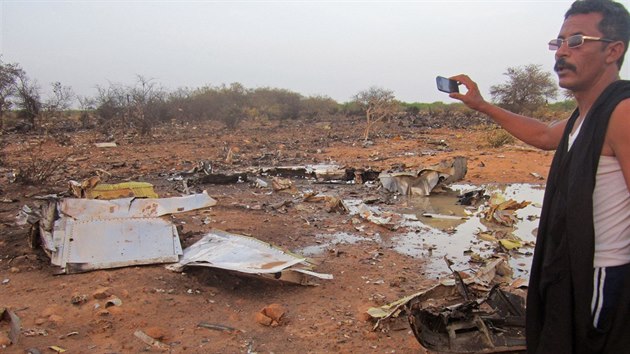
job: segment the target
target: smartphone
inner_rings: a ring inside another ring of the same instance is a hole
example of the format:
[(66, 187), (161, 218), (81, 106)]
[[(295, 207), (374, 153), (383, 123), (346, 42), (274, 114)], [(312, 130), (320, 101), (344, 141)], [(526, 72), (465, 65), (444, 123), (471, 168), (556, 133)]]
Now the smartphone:
[(436, 79), (437, 87), (440, 91), (448, 93), (459, 93), (458, 82), (455, 80), (449, 79), (441, 76), (437, 76)]

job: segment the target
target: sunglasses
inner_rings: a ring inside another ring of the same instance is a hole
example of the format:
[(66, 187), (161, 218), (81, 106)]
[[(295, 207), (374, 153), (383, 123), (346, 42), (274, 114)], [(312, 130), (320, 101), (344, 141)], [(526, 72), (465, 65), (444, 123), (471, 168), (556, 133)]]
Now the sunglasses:
[(549, 49), (553, 51), (558, 50), (562, 46), (563, 42), (567, 43), (568, 48), (576, 48), (581, 46), (587, 41), (598, 41), (610, 43), (614, 41), (609, 39), (598, 37), (585, 36), (583, 35), (579, 34), (575, 35), (569, 37), (565, 39), (557, 38), (558, 39), (553, 39), (548, 43)]

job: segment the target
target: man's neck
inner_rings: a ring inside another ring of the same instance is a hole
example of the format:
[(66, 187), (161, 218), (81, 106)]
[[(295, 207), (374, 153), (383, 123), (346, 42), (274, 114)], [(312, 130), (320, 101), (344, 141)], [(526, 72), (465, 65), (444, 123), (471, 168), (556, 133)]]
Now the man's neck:
[(614, 82), (620, 79), (618, 72), (602, 76), (595, 84), (588, 88), (584, 90), (579, 91), (575, 91), (574, 94), (578, 107), (581, 116), (584, 117), (588, 112), (592, 106), (595, 101), (608, 86)]

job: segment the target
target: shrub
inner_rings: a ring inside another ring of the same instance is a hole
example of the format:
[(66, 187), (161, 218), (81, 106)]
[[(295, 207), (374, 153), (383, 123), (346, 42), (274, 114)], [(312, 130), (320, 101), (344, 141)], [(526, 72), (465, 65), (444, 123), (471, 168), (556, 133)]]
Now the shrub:
[(21, 163), (16, 173), (16, 182), (26, 185), (28, 184), (32, 185), (50, 181), (55, 174), (62, 169), (64, 157), (48, 158), (43, 158), (43, 152), (44, 148), (42, 142), (24, 152), (28, 157), (27, 161)]
[(506, 144), (510, 144), (514, 142), (515, 138), (509, 133), (503, 129), (499, 128), (488, 131), (486, 138), (487, 141), (491, 147), (496, 148), (500, 147)]

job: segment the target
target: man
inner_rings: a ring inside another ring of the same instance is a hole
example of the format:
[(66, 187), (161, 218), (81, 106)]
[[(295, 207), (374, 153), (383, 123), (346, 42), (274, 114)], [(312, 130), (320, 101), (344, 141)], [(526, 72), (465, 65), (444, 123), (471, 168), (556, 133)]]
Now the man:
[(528, 353), (630, 353), (630, 82), (620, 80), (619, 73), (628, 45), (630, 34), (630, 16), (623, 5), (609, 0), (577, 0), (567, 12), (558, 37), (549, 43), (550, 49), (555, 50), (555, 69), (561, 87), (573, 92), (578, 107), (570, 118), (548, 125), (537, 120), (504, 110), (485, 101), (475, 83), (465, 75), (451, 77), (469, 89), (465, 94), (451, 93), (450, 97), (460, 100), (469, 107), (488, 115), (509, 132), (524, 142), (545, 150), (556, 149), (547, 184), (530, 278), (527, 305), (526, 334)]

